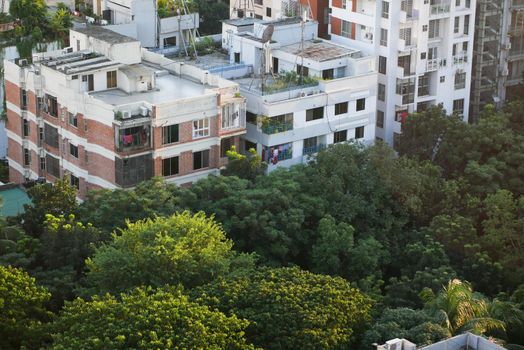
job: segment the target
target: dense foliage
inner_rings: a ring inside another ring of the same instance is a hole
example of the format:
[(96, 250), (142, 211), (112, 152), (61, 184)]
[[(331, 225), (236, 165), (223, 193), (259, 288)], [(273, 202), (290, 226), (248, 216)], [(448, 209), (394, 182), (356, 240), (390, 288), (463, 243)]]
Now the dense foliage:
[(267, 349), (348, 349), (356, 329), (361, 329), (368, 320), (371, 306), (371, 300), (349, 284), (346, 280), (312, 273), (295, 268), (264, 268), (252, 274), (221, 279), (214, 283), (196, 289), (193, 293), (199, 296), (199, 300), (228, 314), (237, 315), (250, 321), (250, 324), (246, 331), (247, 339), (257, 346)]
[[(265, 348), (370, 348), (368, 344), (402, 336), (421, 346), (464, 331), (486, 334), (508, 344), (524, 344), (524, 133), (523, 102), (515, 101), (499, 112), (488, 106), (477, 124), (466, 124), (436, 108), (406, 118), (397, 153), (383, 143), (368, 147), (352, 143), (331, 145), (308, 164), (263, 174), (266, 165), (254, 155), (245, 157), (231, 150), (231, 162), (220, 177), (212, 176), (197, 182), (190, 188), (181, 188), (154, 178), (130, 190), (103, 190), (91, 192), (81, 205), (74, 202), (76, 191), (63, 180), (54, 186), (36, 186), (30, 193), (34, 203), (16, 220), (0, 221), (0, 264), (23, 268), (53, 294), (46, 307), (57, 313), (65, 302), (80, 296), (86, 299), (68, 303), (55, 323), (54, 347), (67, 347), (83, 337), (121, 344), (136, 332), (153, 342), (150, 332), (159, 332), (163, 347), (174, 332), (151, 325), (133, 333), (132, 327), (123, 332), (124, 323), (104, 331), (104, 324), (81, 325), (74, 312), (95, 318), (97, 307), (107, 307), (108, 315), (120, 314), (128, 297), (137, 303), (162, 296), (169, 303), (192, 305), (234, 320), (234, 342)], [(181, 314), (179, 322), (189, 322), (190, 315)], [(174, 341), (171, 346), (180, 347), (187, 343)], [(162, 314), (153, 304), (149, 312)], [(220, 325), (215, 339), (222, 338)], [(17, 340), (15, 332), (5, 336)], [(205, 349), (216, 345), (211, 339)]]
[(192, 302), (178, 290), (170, 289), (153, 291), (149, 289), (138, 288), (127, 294), (122, 294), (119, 299), (109, 295), (94, 298), (89, 302), (79, 299), (67, 304), (52, 326), (54, 343), (51, 349), (206, 349), (255, 349), (244, 340), (244, 330), (249, 323), (234, 316), (228, 316)]

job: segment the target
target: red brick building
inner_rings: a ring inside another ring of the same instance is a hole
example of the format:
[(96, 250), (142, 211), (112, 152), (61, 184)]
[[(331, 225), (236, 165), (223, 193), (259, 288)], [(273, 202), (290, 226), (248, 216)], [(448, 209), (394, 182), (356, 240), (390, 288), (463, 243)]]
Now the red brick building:
[(5, 61), (7, 113), (8, 157), (11, 181), (19, 183), (42, 176), (50, 181), (66, 176), (79, 190), (79, 196), (83, 198), (88, 190), (96, 188), (127, 188), (155, 176), (161, 176), (180, 185), (192, 182), (209, 174), (216, 174), (227, 159), (224, 152), (234, 145), (239, 145), (239, 135), (245, 133), (245, 99), (238, 94), (238, 86), (195, 67), (175, 62), (141, 48), (139, 42), (106, 29), (94, 26), (69, 32), (72, 47), (58, 52), (35, 55), (33, 65), (21, 59), (16, 62)]

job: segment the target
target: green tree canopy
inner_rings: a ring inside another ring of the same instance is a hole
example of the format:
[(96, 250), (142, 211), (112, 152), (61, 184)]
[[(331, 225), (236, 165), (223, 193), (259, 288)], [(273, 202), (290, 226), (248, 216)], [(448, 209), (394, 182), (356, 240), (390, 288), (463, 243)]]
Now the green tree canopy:
[(245, 342), (244, 331), (249, 322), (233, 316), (228, 316), (192, 302), (178, 290), (171, 288), (155, 290), (139, 288), (123, 295), (118, 299), (110, 295), (96, 296), (89, 302), (79, 299), (67, 304), (53, 325), (53, 344), (51, 348), (56, 350), (69, 349), (218, 349), (255, 349)]
[(139, 286), (162, 286), (166, 284), (181, 284), (187, 287), (191, 287), (207, 283), (220, 276), (228, 274), (239, 266), (252, 267), (253, 260), (251, 256), (240, 255), (231, 249), (233, 244), (231, 240), (227, 239), (221, 227), (201, 212), (193, 215), (186, 211), (166, 218), (160, 217), (131, 223), (118, 234), (113, 234), (113, 240), (97, 248), (93, 257), (87, 260), (87, 283), (94, 287), (95, 292), (110, 292), (115, 293)]
[(45, 336), (42, 327), (43, 322), (49, 320), (50, 316), (44, 307), (44, 303), (49, 299), (50, 295), (43, 287), (37, 287), (35, 283), (35, 279), (30, 277), (27, 273), (22, 270), (8, 266), (0, 266), (0, 348), (5, 349), (18, 349), (23, 345), (32, 348), (37, 348), (39, 343)]
[(255, 345), (270, 349), (347, 349), (355, 339), (354, 337), (369, 319), (372, 301), (342, 278), (314, 274), (295, 268), (280, 268), (276, 269), (264, 268), (249, 275), (220, 279), (216, 282), (196, 289), (193, 293), (199, 301), (216, 308), (227, 314), (234, 314), (251, 322), (246, 331), (247, 339)]
[(451, 336), (448, 330), (435, 322), (428, 314), (423, 311), (406, 308), (396, 308), (394, 309), (387, 309), (383, 311), (370, 328), (364, 335), (361, 344), (361, 349), (369, 349), (372, 343), (384, 344), (386, 341), (397, 338), (404, 338), (414, 343), (418, 346), (422, 346), (430, 344)]

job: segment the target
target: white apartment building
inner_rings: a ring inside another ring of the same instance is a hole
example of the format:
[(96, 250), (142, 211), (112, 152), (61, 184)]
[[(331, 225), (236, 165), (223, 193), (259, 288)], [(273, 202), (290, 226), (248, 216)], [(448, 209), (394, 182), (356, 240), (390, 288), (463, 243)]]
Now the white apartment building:
[(157, 2), (148, 0), (101, 0), (93, 1), (93, 9), (94, 13), (103, 18), (102, 23), (115, 32), (134, 38), (140, 41), (143, 47), (149, 48), (170, 46), (189, 47), (189, 43), (194, 36), (194, 32), (199, 28), (200, 21), (198, 12), (185, 14), (184, 9), (180, 13), (174, 12), (161, 17), (157, 8)]
[[(239, 84), (241, 93), (247, 100), (247, 133), (242, 137), (245, 141), (245, 151), (253, 147), (269, 165), (269, 172), (280, 166), (286, 167), (309, 160), (311, 155), (330, 144), (356, 139), (366, 143), (373, 142), (375, 136), (376, 82), (377, 77), (374, 58), (358, 50), (335, 44), (317, 38), (317, 21), (302, 22), (300, 17), (277, 21), (258, 21), (253, 23), (253, 32), (229, 33), (229, 46), (230, 62), (238, 64), (239, 68), (251, 67), (252, 74), (231, 80)], [(273, 29), (272, 41), (264, 43), (262, 37), (271, 25)]]
[(476, 0), (330, 0), (331, 15), (329, 29), (331, 39), (335, 42), (357, 48), (370, 55), (377, 57), (378, 80), (376, 121), (377, 125), (376, 136), (394, 145), (394, 137), (401, 132), (401, 124), (408, 113), (425, 110), (428, 106), (441, 104), (448, 113), (455, 113), (468, 121), (469, 108)]

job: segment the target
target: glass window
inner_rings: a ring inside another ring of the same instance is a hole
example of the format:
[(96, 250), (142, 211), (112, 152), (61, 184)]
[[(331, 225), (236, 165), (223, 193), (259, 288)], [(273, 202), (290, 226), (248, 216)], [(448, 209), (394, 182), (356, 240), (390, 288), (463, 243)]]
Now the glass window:
[(209, 167), (209, 150), (206, 150), (202, 151), (193, 153), (193, 169), (195, 170), (203, 168)]
[(316, 108), (307, 110), (306, 113), (306, 121), (309, 121), (321, 119), (324, 117), (324, 107), (318, 107)]
[(355, 128), (355, 139), (360, 139), (364, 137), (364, 126), (359, 127)]
[(352, 36), (352, 23), (344, 20), (342, 20), (341, 35), (341, 36), (349, 38), (353, 37)]
[(168, 158), (162, 160), (162, 175), (165, 176), (170, 176), (175, 175), (179, 173), (179, 158), (180, 157), (177, 156)]
[(79, 189), (79, 178), (71, 174), (70, 175), (70, 182), (71, 186), (75, 187), (78, 191)]
[(68, 118), (69, 122), (69, 124), (75, 127), (79, 126), (78, 125), (78, 121), (77, 116), (75, 113), (67, 113), (69, 114)]
[(167, 144), (174, 143), (179, 141), (179, 126), (178, 124), (174, 124), (172, 125), (166, 126), (162, 128), (162, 144)]
[(335, 115), (337, 115), (344, 114), (348, 112), (348, 102), (343, 102), (341, 103), (335, 104)]
[(379, 73), (382, 74), (386, 74), (387, 68), (387, 58), (382, 56), (379, 56)]
[(384, 112), (380, 110), (377, 110), (376, 125), (377, 127), (382, 128), (384, 127)]
[(76, 158), (78, 158), (78, 146), (71, 144), (70, 145), (70, 154)]
[(378, 85), (377, 99), (380, 101), (385, 101), (385, 85), (380, 83)]
[(383, 1), (382, 2), (382, 18), (384, 18), (388, 19), (389, 17), (389, 2)]
[(359, 98), (356, 102), (356, 111), (360, 111), (365, 110), (365, 105), (366, 99), (364, 98), (360, 99)]
[(334, 143), (338, 143), (342, 142), (347, 141), (347, 130), (342, 130), (334, 133)]
[(209, 136), (210, 133), (209, 118), (206, 118), (202, 119), (193, 121), (193, 139)]
[(380, 45), (383, 46), (387, 46), (388, 34), (388, 33), (387, 29), (385, 29), (381, 28)]

